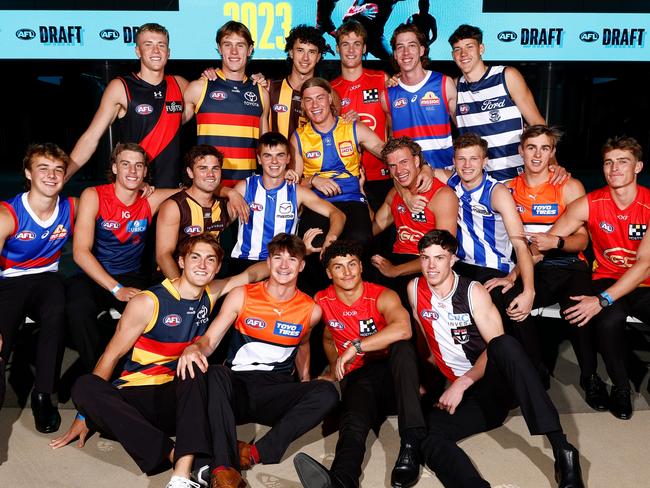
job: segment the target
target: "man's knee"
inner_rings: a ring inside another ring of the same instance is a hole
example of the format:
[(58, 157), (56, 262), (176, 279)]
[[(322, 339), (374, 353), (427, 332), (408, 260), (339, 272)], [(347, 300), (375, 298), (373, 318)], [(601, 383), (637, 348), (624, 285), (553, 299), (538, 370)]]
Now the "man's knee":
[(339, 395), (337, 390), (333, 383), (325, 380), (314, 380), (314, 391), (319, 400), (320, 405), (322, 406), (321, 410), (324, 414), (335, 408), (339, 402)]
[(112, 387), (109, 383), (103, 379), (93, 374), (86, 374), (79, 377), (74, 384), (71, 390), (71, 397), (75, 405), (80, 409), (87, 405), (89, 398), (93, 398), (99, 388)]
[(487, 346), (487, 351), (488, 357), (494, 359), (503, 357), (526, 356), (526, 354), (521, 344), (513, 337), (506, 334), (503, 334), (492, 339)]

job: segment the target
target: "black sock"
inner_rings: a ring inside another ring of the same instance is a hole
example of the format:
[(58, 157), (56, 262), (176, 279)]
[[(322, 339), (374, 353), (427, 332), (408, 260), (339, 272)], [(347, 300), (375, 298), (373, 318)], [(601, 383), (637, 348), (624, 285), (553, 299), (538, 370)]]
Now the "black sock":
[(565, 435), (562, 430), (556, 430), (558, 431), (553, 431), (546, 434), (547, 437), (553, 449), (554, 453), (560, 451), (558, 450), (564, 449), (568, 447), (568, 442)]

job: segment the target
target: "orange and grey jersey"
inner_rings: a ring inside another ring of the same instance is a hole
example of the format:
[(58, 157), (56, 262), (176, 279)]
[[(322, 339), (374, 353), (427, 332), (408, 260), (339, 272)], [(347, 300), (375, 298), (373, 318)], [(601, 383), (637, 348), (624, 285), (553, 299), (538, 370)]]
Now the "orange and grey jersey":
[(236, 371), (271, 371), (290, 374), (294, 369), (294, 363), (298, 347), (310, 330), (312, 314), (315, 304), (311, 298), (297, 289), (295, 295), (287, 301), (280, 301), (270, 295), (266, 289), (266, 281), (244, 286), (244, 303), (235, 323), (230, 342), (226, 365)]
[(305, 124), (308, 120), (302, 115), (301, 100), (300, 92), (293, 89), (286, 78), (280, 80), (271, 80), (269, 87), (270, 104), (269, 121), (269, 130), (280, 133), (289, 139), (295, 130)]
[(193, 235), (198, 235), (204, 233), (209, 233), (216, 237), (230, 224), (230, 218), (227, 209), (227, 200), (223, 198), (217, 197), (211, 207), (203, 207), (184, 190), (170, 197), (178, 206), (180, 214), (177, 248), (186, 240)]

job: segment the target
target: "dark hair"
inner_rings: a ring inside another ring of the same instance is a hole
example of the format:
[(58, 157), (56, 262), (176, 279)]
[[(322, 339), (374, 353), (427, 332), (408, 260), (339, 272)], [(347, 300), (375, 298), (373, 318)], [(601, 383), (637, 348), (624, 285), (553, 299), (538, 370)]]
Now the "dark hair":
[(142, 33), (148, 32), (152, 32), (157, 33), (164, 35), (167, 39), (167, 43), (169, 44), (169, 33), (167, 29), (163, 26), (157, 23), (146, 23), (141, 25), (138, 30), (136, 36), (136, 44), (138, 43), (139, 37)]
[(245, 25), (240, 22), (235, 21), (231, 20), (222, 25), (217, 32), (216, 37), (216, 42), (219, 46), (221, 40), (226, 36), (232, 34), (236, 34), (244, 38), (250, 48), (255, 45), (251, 34), (249, 30)]
[(295, 42), (300, 42), (313, 45), (317, 47), (319, 53), (322, 54), (327, 50), (328, 46), (322, 34), (316, 27), (300, 24), (291, 29), (285, 40), (286, 42), (284, 50), (287, 54), (294, 47)]
[(278, 146), (284, 146), (288, 151), (290, 147), (290, 144), (287, 138), (282, 134), (278, 132), (267, 132), (259, 137), (257, 147), (258, 154), (260, 152), (263, 145), (271, 148)]
[[(223, 153), (213, 146), (205, 144), (200, 144), (194, 146), (187, 151), (184, 157), (184, 169), (192, 169), (199, 159), (203, 159), (207, 156), (213, 156), (218, 160), (220, 168), (222, 166), (224, 157)], [(185, 170), (183, 176), (184, 182), (187, 186), (191, 186), (191, 180)]]
[(400, 149), (405, 148), (409, 150), (412, 156), (416, 156), (419, 158), (420, 166), (425, 161), (422, 155), (422, 150), (420, 145), (408, 137), (404, 136), (397, 138), (390, 138), (386, 143), (381, 152), (381, 158), (384, 163), (387, 163), (387, 156)]
[(396, 46), (396, 42), (397, 36), (401, 34), (410, 32), (414, 33), (420, 45), (425, 48), (423, 56), (420, 57), (420, 60), (423, 66), (427, 65), (429, 61), (428, 56), (429, 52), (429, 48), (428, 41), (425, 34), (421, 32), (417, 26), (413, 24), (402, 23), (395, 29), (392, 36), (390, 41), (390, 45), (394, 53)]
[(448, 40), (449, 44), (453, 47), (454, 44), (461, 40), (466, 39), (472, 39), (476, 40), (479, 44), (483, 44), (483, 34), (481, 29), (477, 27), (466, 24), (462, 24), (452, 33)]
[(470, 133), (465, 133), (456, 138), (453, 143), (453, 147), (454, 151), (459, 151), (457, 150), (475, 146), (480, 147), (483, 153), (483, 157), (487, 157), (488, 145), (487, 141), (482, 138), (476, 134), (469, 132)]
[(528, 127), (521, 133), (520, 139), (522, 147), (523, 147), (527, 139), (533, 138), (545, 135), (551, 140), (551, 146), (556, 147), (562, 135), (561, 131), (555, 127), (549, 127), (545, 125), (540, 124), (536, 124)]
[(271, 240), (267, 246), (268, 256), (271, 257), (284, 251), (288, 252), (293, 257), (304, 259), (306, 252), (306, 247), (301, 238), (295, 235), (286, 233), (279, 233)]
[(328, 265), (331, 260), (337, 257), (343, 257), (349, 255), (358, 257), (361, 261), (363, 254), (363, 247), (358, 242), (354, 241), (337, 239), (324, 250), (321, 260), (323, 266), (327, 268)]
[(618, 137), (609, 138), (602, 147), (601, 153), (604, 159), (605, 154), (616, 149), (621, 150), (626, 150), (632, 153), (632, 154), (638, 161), (642, 161), (643, 152), (641, 146), (635, 138), (626, 136), (616, 136)]
[(109, 178), (111, 182), (116, 182), (116, 175), (112, 171), (112, 165), (117, 163), (117, 159), (122, 152), (127, 151), (131, 151), (139, 153), (143, 155), (145, 167), (148, 167), (149, 161), (148, 155), (143, 147), (136, 143), (130, 142), (126, 143), (118, 143), (113, 150), (110, 157), (110, 164), (108, 170)]
[(178, 256), (186, 257), (194, 248), (198, 243), (205, 243), (211, 246), (214, 251), (219, 263), (221, 263), (225, 254), (225, 253), (218, 240), (215, 236), (209, 233), (201, 233), (203, 234), (194, 235), (187, 238), (179, 245), (178, 252)]
[[(31, 144), (27, 149), (24, 157), (23, 158), (23, 170), (27, 170), (31, 172), (33, 163), (36, 157), (43, 157), (62, 162), (64, 166), (64, 172), (66, 172), (71, 160), (67, 153), (54, 143), (43, 143), (39, 144)], [(31, 186), (31, 181), (25, 178), (25, 186), (26, 190), (30, 190)]]
[(363, 39), (364, 44), (366, 44), (368, 35), (367, 31), (363, 25), (359, 22), (355, 20), (348, 20), (340, 25), (335, 32), (335, 36), (336, 44), (338, 45), (342, 36), (351, 34), (355, 34)]
[(448, 230), (440, 229), (435, 229), (426, 233), (418, 242), (418, 252), (423, 253), (425, 249), (433, 245), (438, 245), (450, 253), (455, 255), (458, 249), (458, 240)]
[(334, 99), (333, 90), (329, 82), (323, 78), (319, 77), (314, 77), (310, 79), (305, 81), (302, 86), (300, 92), (302, 98), (305, 91), (309, 88), (315, 87), (319, 87), (325, 90), (332, 98), (332, 103), (330, 104), (330, 108), (332, 115), (337, 116), (337, 112), (334, 103)]

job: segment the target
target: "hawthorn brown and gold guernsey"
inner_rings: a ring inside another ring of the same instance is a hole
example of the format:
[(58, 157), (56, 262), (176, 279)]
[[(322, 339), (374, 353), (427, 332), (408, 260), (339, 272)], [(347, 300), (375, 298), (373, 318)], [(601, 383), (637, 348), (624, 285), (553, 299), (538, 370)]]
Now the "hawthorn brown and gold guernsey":
[(304, 125), (307, 120), (302, 114), (301, 101), (301, 97), (300, 92), (295, 90), (290, 84), (287, 78), (280, 80), (272, 80), (269, 85), (270, 105), (271, 109), (269, 113), (269, 126), (271, 131), (278, 132), (282, 134), (289, 139), (295, 130)]

